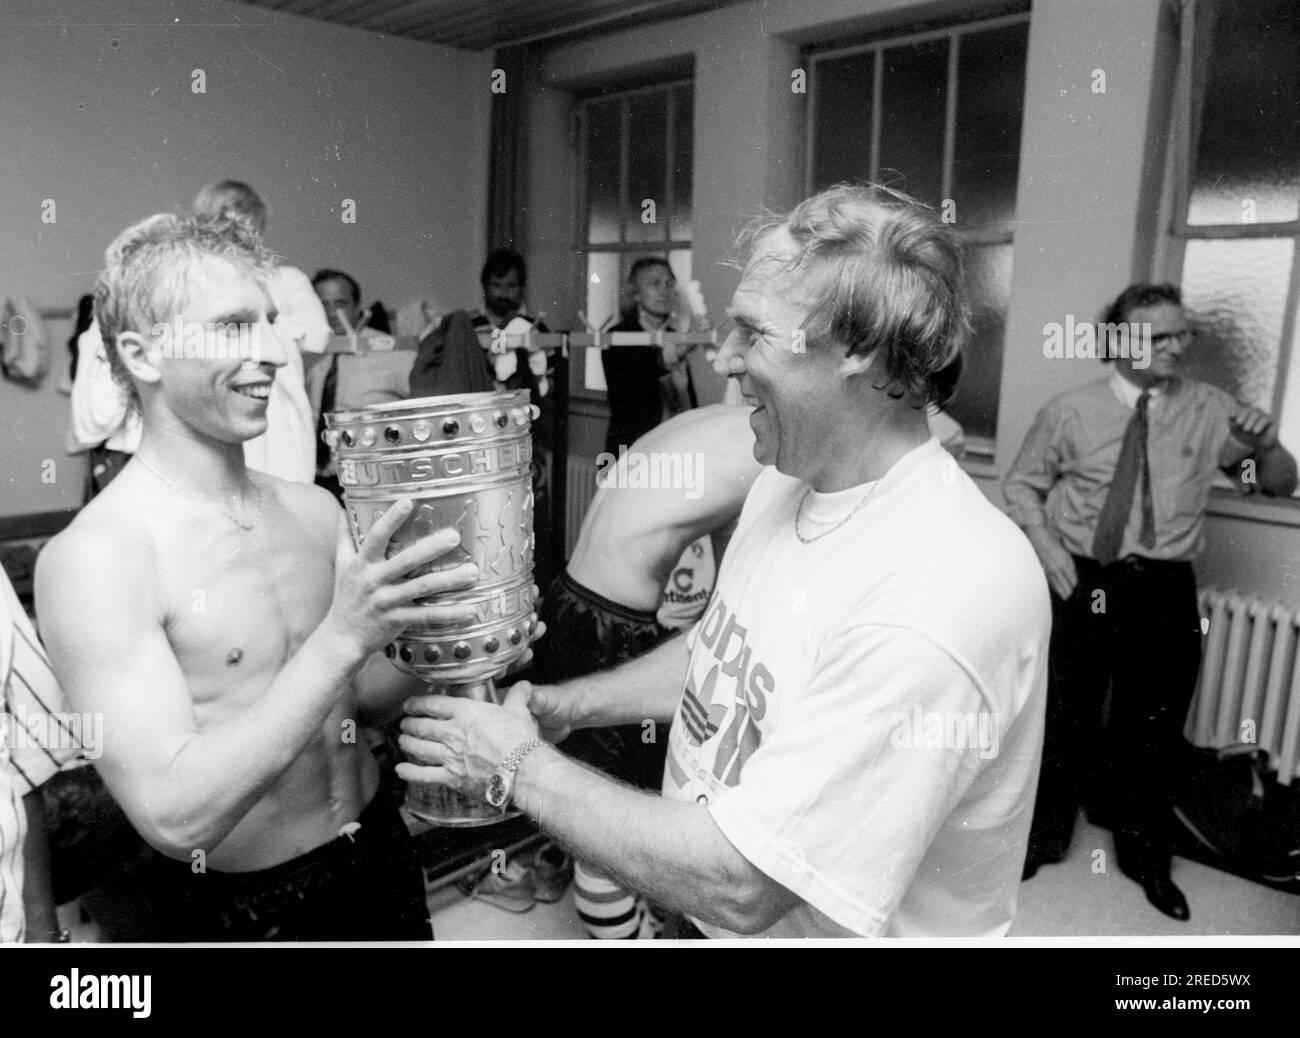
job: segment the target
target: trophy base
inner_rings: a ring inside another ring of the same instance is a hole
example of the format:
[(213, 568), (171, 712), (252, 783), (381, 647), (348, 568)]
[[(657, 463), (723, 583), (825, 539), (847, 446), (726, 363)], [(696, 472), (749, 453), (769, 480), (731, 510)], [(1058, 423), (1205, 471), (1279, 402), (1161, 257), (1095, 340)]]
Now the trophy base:
[[(408, 783), (405, 805), (407, 812), (419, 820), (436, 826), (454, 828), (467, 828), (488, 826), (519, 817), (521, 812), (514, 810), (502, 812), (488, 804), (481, 798), (472, 798), (433, 783)], [(491, 677), (443, 686), (445, 694), (500, 704), (501, 698)]]
[(463, 828), (491, 826), (517, 817), (522, 813), (513, 809), (504, 813), (479, 800), (471, 799), (453, 791), (433, 785), (412, 783), (408, 786), (405, 804), (407, 812), (419, 820), (440, 827)]

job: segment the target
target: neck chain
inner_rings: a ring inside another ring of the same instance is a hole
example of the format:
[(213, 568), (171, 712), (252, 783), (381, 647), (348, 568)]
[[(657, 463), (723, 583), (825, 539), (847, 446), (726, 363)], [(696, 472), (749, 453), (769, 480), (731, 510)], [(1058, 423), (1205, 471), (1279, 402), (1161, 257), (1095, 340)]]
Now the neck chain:
[(852, 509), (852, 510), (827, 530), (810, 537), (806, 537), (799, 531), (799, 523), (805, 504), (812, 491), (811, 487), (806, 491), (796, 511), (795, 522), (795, 532), (800, 542), (804, 544), (810, 544), (834, 532), (844, 526), (859, 511), (874, 492), (880, 481), (878, 479), (868, 490)]
[[(224, 501), (220, 507), (221, 512), (237, 526), (242, 532), (251, 532), (261, 521), (264, 503), (264, 496), (260, 487), (250, 478), (252, 484), (257, 493), (258, 501), (256, 513), (250, 522), (241, 521), (232, 511), (225, 506)], [(211, 507), (212, 503), (182, 489), (137, 453), (135, 457), (142, 465), (167, 485), (183, 497), (199, 501)]]

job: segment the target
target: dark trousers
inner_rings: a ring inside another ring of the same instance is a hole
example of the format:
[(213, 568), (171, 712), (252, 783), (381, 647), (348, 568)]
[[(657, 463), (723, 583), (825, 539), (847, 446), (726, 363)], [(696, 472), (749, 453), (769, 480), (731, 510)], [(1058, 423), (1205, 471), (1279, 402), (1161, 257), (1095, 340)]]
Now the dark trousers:
[(1131, 556), (1104, 567), (1093, 559), (1074, 556), (1079, 581), (1068, 601), (1052, 595), (1053, 618), (1045, 743), (1029, 850), (1029, 861), (1058, 860), (1068, 847), (1079, 805), (1083, 803), (1093, 821), (1109, 822), (1115, 837), (1117, 864), (1127, 873), (1139, 876), (1168, 869), (1173, 839), (1171, 785), (1186, 745), (1182, 732), (1199, 671), (1201, 636), (1194, 575), (1190, 563), (1155, 562)]
[(290, 861), (254, 872), (224, 873), (209, 869), (196, 875), (191, 863), (157, 856), (152, 860), (149, 877), (164, 942), (354, 941), (429, 941), (433, 936), (426, 901), (423, 872), (415, 845), (388, 789), (382, 787), (359, 817), (360, 828), (351, 836), (341, 836)]
[[(564, 681), (617, 666), (650, 651), (675, 633), (660, 626), (653, 612), (643, 612), (606, 599), (577, 582), (565, 570), (553, 580), (539, 613), (549, 633), (535, 648), (534, 675), (539, 684)], [(661, 789), (667, 750), (667, 731), (635, 724), (576, 730), (559, 746), (566, 755), (599, 769), (621, 781), (645, 789)]]

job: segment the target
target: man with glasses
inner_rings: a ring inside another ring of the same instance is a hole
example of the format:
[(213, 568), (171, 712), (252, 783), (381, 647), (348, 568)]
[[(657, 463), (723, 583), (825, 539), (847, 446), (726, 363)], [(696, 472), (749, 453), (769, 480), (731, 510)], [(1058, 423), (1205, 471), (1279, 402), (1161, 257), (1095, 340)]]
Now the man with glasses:
[[(1111, 375), (1059, 395), (1040, 411), (1003, 485), (1009, 513), (1024, 529), (1038, 555), (1052, 590), (1053, 619), (1046, 742), (1025, 877), (1065, 857), (1080, 800), (1094, 820), (1105, 816), (1113, 827), (1118, 868), (1142, 885), (1150, 903), (1180, 921), (1190, 917), (1186, 900), (1171, 880), (1172, 818), (1169, 783), (1183, 745), (1181, 733), (1198, 675), (1201, 636), (1192, 561), (1202, 549), (1205, 510), (1211, 485), (1220, 470), (1242, 491), (1288, 496), (1296, 489), (1296, 460), (1278, 442), (1276, 427), (1268, 413), (1238, 403), (1215, 386), (1178, 377), (1179, 365), (1192, 336), (1178, 290), (1172, 285), (1134, 284), (1117, 297), (1104, 318), (1102, 356), (1115, 361)], [(1109, 686), (1112, 701), (1103, 721), (1103, 703)]]

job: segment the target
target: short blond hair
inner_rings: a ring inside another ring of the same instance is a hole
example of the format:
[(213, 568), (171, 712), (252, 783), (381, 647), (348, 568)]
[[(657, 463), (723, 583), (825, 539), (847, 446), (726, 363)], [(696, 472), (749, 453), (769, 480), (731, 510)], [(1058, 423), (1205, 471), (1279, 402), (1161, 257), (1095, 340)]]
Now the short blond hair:
[(190, 274), (194, 265), (208, 258), (222, 258), (248, 270), (259, 282), (266, 283), (272, 269), (272, 255), (246, 222), (231, 218), (211, 219), (165, 213), (157, 214), (127, 228), (109, 245), (95, 291), (95, 316), (108, 356), (113, 377), (126, 392), (132, 408), (139, 407), (138, 392), (116, 349), (118, 336), (129, 331), (148, 337), (157, 323), (166, 321), (182, 309), (188, 295)]

